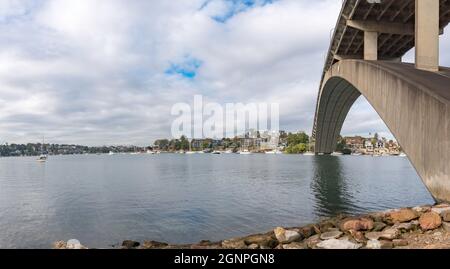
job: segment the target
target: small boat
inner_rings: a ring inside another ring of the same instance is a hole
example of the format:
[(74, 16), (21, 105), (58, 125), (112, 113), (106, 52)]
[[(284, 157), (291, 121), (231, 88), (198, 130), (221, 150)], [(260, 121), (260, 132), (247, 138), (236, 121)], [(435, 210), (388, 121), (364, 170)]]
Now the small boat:
[(212, 154), (219, 155), (222, 153), (219, 151), (213, 151)]
[(234, 152), (232, 150), (228, 150), (223, 153), (227, 154), (231, 154)]
[(45, 154), (41, 154), (38, 158), (37, 161), (40, 162), (46, 162), (48, 158), (49, 157)]
[(283, 152), (279, 150), (273, 150), (271, 151), (266, 151), (265, 154), (273, 154), (271, 155), (276, 154), (283, 154)]
[(251, 152), (247, 150), (242, 150), (244, 151), (240, 151), (239, 154), (242, 155), (251, 155), (252, 153)]
[(330, 155), (335, 156), (340, 156), (344, 154), (340, 152), (339, 152), (334, 152)]
[(112, 151), (111, 151), (107, 154), (109, 155), (113, 155), (116, 154)]
[(302, 155), (306, 156), (315, 156), (315, 153), (311, 152), (307, 152)]
[(156, 154), (154, 151), (149, 150), (148, 149), (146, 153), (151, 155)]
[(192, 151), (188, 151), (186, 152), (184, 153), (188, 155), (196, 154), (198, 152)]
[(404, 153), (402, 153), (397, 156), (401, 157), (406, 157), (408, 156)]
[(46, 162), (48, 158), (48, 155), (44, 153), (44, 144), (45, 138), (43, 138), (43, 141), (41, 147), (41, 153), (37, 160), (39, 162)]

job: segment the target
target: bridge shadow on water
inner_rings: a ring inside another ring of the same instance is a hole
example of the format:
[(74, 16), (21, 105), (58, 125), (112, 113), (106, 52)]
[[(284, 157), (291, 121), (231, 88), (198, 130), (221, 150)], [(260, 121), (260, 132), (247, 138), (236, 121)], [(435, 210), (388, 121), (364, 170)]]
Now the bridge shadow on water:
[(355, 204), (355, 198), (349, 188), (351, 187), (345, 176), (343, 164), (339, 157), (333, 156), (315, 156), (313, 162), (313, 177), (311, 183), (311, 189), (314, 196), (314, 210), (319, 217), (331, 217), (340, 214), (353, 214), (359, 212), (363, 212), (364, 210)]

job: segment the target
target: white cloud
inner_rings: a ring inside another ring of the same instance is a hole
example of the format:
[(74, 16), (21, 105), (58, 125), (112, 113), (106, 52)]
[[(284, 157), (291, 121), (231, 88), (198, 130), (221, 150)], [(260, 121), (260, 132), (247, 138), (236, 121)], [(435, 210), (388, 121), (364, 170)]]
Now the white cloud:
[[(44, 133), (49, 141), (88, 144), (149, 144), (156, 138), (169, 136), (172, 118), (170, 111), (172, 105), (179, 102), (192, 102), (194, 94), (203, 94), (207, 100), (224, 104), (228, 102), (280, 102), (281, 128), (291, 131), (302, 130), (311, 131), (317, 91), (331, 30), (339, 13), (341, 2), (332, 0), (311, 1), (301, 0), (281, 0), (265, 5), (260, 0), (252, 7), (230, 5), (230, 1), (214, 0), (205, 5), (205, 0), (158, 1), (90, 0), (1, 0), (0, 8), (0, 141), (20, 142), (39, 141)], [(350, 114), (344, 132), (385, 132), (386, 128), (371, 108), (358, 103)], [(173, 64), (182, 67), (190, 66), (195, 75), (193, 79), (182, 78), (181, 72), (166, 72)], [(231, 11), (238, 11), (222, 22), (213, 19)], [(202, 62), (198, 67), (192, 68), (191, 60)]]

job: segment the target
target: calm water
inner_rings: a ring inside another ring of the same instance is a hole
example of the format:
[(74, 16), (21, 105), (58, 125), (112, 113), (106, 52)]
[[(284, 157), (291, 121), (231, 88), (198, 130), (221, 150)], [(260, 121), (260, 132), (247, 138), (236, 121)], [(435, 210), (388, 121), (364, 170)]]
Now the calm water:
[(126, 239), (168, 241), (174, 243), (192, 243), (204, 239), (217, 240), (266, 231), (278, 226), (295, 226), (313, 222), (322, 217), (343, 213), (359, 213), (434, 202), (407, 159), (399, 157), (312, 156), (264, 155), (186, 155), (160, 154), (162, 155), (66, 156), (50, 157), (46, 164), (37, 163), (34, 158), (0, 158), (0, 248), (49, 248), (54, 241), (74, 238), (91, 247), (106, 247), (117, 244)]

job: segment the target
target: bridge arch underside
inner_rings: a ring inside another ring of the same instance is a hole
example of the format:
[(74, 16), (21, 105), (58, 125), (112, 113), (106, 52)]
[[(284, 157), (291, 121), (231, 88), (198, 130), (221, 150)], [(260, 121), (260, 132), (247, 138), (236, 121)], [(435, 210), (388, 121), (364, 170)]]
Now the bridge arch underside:
[(344, 122), (351, 107), (362, 93), (378, 113), (402, 147), (409, 159), (428, 189), (436, 200), (450, 202), (450, 73), (450, 69), (444, 68), (438, 73), (434, 73), (418, 70), (409, 64), (356, 60), (346, 60), (335, 64), (326, 74), (319, 96), (314, 128), (316, 153), (330, 154), (335, 150), (337, 138), (341, 131)]

